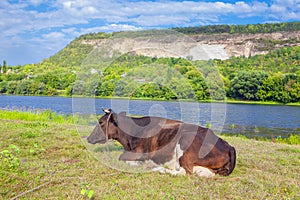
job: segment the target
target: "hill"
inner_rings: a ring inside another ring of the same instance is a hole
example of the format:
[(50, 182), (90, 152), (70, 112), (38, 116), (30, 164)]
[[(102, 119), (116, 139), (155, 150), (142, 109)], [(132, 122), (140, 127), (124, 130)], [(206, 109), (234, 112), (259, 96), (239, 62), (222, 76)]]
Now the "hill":
[[(139, 55), (154, 57), (181, 57), (196, 60), (223, 59), (227, 59), (233, 56), (237, 57), (242, 56), (247, 57), (257, 55), (266, 54), (271, 51), (287, 46), (300, 46), (300, 22), (289, 23), (239, 26), (226, 26), (222, 25), (216, 26), (210, 26), (156, 30), (129, 32), (117, 32), (112, 34), (98, 33), (94, 33), (83, 35), (78, 38), (74, 41), (81, 49), (83, 44), (95, 48), (101, 48), (109, 42), (110, 46), (114, 51), (118, 51), (123, 54), (133, 52)], [(54, 55), (51, 60), (54, 61), (58, 55)]]
[[(126, 53), (138, 53), (136, 54), (152, 57), (181, 57), (195, 60), (226, 59), (231, 57), (250, 56), (265, 54), (283, 47), (292, 46), (300, 46), (300, 22), (290, 22), (290, 23), (239, 25), (225, 25), (207, 26), (180, 28), (157, 30), (117, 32), (111, 34), (101, 33), (91, 33), (82, 35), (74, 40), (64, 49), (59, 52), (55, 55), (50, 57), (51, 62), (62, 66), (71, 65), (80, 65), (89, 51), (95, 48), (103, 48), (102, 45), (106, 47), (110, 46), (114, 51), (118, 51), (123, 54)], [(68, 64), (61, 64), (66, 62)]]
[(130, 32), (118, 32), (109, 34), (103, 33), (92, 33), (80, 36), (56, 54), (38, 64), (12, 67), (0, 75), (0, 92), (9, 94), (52, 95), (62, 94), (67, 95), (78, 95), (108, 97), (114, 96), (119, 97), (162, 99), (166, 100), (175, 99), (191, 99), (199, 101), (214, 100), (223, 100), (227, 98), (256, 101), (273, 101), (285, 103), (300, 101), (300, 69), (299, 65), (300, 45), (300, 22), (293, 23), (265, 24), (238, 26), (226, 26), (228, 25), (153, 30)]

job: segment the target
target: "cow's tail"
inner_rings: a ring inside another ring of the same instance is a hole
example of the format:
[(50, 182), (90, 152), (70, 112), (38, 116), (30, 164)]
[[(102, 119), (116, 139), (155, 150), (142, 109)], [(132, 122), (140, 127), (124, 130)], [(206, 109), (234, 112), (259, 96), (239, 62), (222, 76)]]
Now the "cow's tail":
[(234, 147), (231, 147), (229, 153), (230, 159), (230, 163), (228, 173), (227, 175), (231, 174), (235, 167), (236, 163), (236, 151)]

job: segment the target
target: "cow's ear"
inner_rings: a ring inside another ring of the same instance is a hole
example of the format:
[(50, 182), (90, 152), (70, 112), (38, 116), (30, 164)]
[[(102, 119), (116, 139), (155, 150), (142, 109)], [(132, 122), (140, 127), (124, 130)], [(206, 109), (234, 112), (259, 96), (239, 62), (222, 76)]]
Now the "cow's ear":
[(111, 122), (116, 126), (118, 126), (118, 115), (116, 113), (112, 113), (110, 119)]

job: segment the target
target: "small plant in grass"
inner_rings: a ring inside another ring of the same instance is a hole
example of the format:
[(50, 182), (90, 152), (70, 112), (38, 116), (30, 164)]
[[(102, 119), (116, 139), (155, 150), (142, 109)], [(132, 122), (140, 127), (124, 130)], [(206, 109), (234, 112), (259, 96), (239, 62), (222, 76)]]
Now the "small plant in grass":
[(20, 165), (20, 160), (16, 155), (20, 153), (20, 148), (15, 145), (11, 144), (8, 149), (6, 149), (0, 152), (0, 161), (1, 165), (0, 169), (7, 170), (13, 170), (17, 169)]
[(230, 128), (231, 126), (231, 129), (234, 129), (235, 128), (235, 124), (231, 124)]
[(208, 121), (206, 124), (207, 129), (208, 128), (212, 127), (211, 126), (211, 125)]
[(90, 199), (93, 199), (94, 195), (94, 190), (90, 189), (91, 184), (83, 184), (80, 192), (81, 195)]
[(32, 147), (31, 146), (29, 150), (30, 154), (37, 155), (41, 153), (42, 151), (46, 151), (44, 150), (46, 149), (38, 145), (38, 143), (34, 143)]
[(24, 132), (20, 134), (21, 137), (26, 138), (34, 138), (40, 135), (39, 134), (39, 133), (32, 131), (27, 131), (29, 132)]

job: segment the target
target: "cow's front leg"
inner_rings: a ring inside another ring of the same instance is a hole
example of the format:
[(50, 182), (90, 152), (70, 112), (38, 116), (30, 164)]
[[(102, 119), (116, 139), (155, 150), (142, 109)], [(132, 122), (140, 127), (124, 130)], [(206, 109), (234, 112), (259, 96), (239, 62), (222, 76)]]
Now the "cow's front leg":
[(138, 153), (130, 151), (125, 151), (124, 153), (120, 155), (119, 160), (126, 161), (144, 161), (146, 160), (146, 156), (144, 154), (140, 153)]

